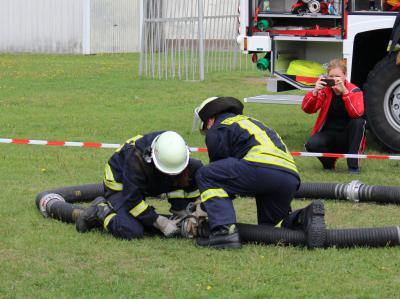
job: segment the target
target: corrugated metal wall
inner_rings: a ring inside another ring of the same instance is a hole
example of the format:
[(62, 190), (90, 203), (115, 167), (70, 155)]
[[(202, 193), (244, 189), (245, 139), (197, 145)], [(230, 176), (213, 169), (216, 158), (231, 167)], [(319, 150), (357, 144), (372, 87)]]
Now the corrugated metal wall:
[(54, 53), (82, 53), (82, 27), (83, 23), (82, 6), (82, 0), (0, 0), (0, 52), (31, 52)]
[[(140, 51), (140, 0), (0, 0), (0, 52), (29, 52), (52, 53), (95, 53), (136, 52)], [(168, 0), (174, 9), (173, 16), (186, 15), (190, 13), (179, 9), (186, 0)], [(218, 32), (230, 31), (231, 24), (218, 24)], [(205, 10), (212, 12), (214, 6), (222, 0), (209, 0), (209, 6)]]
[(139, 51), (140, 0), (0, 0), (0, 52), (29, 52), (52, 53), (94, 53), (135, 52)]
[(139, 46), (140, 12), (140, 0), (92, 0), (91, 7), (91, 30), (90, 34), (91, 48), (91, 53), (106, 52), (110, 53), (119, 52), (136, 52), (140, 50)]

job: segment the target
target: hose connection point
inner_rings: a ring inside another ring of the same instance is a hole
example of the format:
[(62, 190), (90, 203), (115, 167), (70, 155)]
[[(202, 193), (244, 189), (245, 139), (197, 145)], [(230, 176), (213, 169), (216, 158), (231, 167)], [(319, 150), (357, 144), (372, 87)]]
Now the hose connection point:
[(181, 233), (180, 233), (183, 238), (186, 238), (191, 239), (196, 237), (198, 233), (197, 232), (199, 222), (198, 218), (192, 215), (188, 215), (182, 219), (180, 223)]
[(358, 180), (354, 180), (347, 184), (346, 191), (346, 199), (355, 202), (359, 202), (359, 191), (362, 185), (363, 186), (365, 184)]
[(398, 244), (400, 244), (400, 227), (398, 226), (396, 226), (397, 233), (398, 239)]
[(51, 206), (54, 202), (59, 201), (65, 202), (65, 200), (61, 195), (54, 193), (49, 193), (42, 197), (39, 202), (39, 210), (43, 216), (47, 218), (50, 217), (49, 212)]
[(270, 64), (270, 63), (269, 59), (268, 59), (264, 57), (264, 58), (259, 59), (256, 63), (256, 65), (257, 69), (261, 71), (265, 71), (269, 69), (268, 68)]

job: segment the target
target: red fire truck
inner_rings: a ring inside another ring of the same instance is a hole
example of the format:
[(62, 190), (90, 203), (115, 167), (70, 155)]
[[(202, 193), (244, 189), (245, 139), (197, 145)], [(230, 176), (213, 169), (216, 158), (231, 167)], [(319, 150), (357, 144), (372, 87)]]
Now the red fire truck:
[(394, 51), (388, 51), (396, 18), (400, 4), (400, 0), (381, 1), (377, 0), (268, 0), (240, 0), (239, 34), (238, 41), (244, 53), (252, 54), (253, 62), (256, 62), (259, 68), (268, 69), (275, 78), (276, 84), (269, 84), (277, 91), (292, 89), (310, 90), (317, 78), (288, 72), (291, 62), (295, 60), (324, 64), (335, 58), (343, 58), (347, 59), (348, 80), (363, 89), (365, 98), (366, 115), (369, 127), (386, 148), (393, 151), (400, 151), (400, 66), (396, 62), (399, 45), (393, 45)]

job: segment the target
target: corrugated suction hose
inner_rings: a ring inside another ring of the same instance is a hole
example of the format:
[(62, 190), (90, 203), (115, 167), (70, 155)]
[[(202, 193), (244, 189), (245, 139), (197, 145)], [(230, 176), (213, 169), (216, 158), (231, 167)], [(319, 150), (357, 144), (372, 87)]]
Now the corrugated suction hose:
[(44, 217), (49, 217), (68, 223), (74, 223), (83, 209), (82, 207), (72, 204), (78, 202), (89, 202), (100, 196), (104, 196), (104, 187), (102, 183), (98, 184), (90, 184), (52, 189), (39, 193), (36, 198), (36, 205), (37, 207)]
[(87, 202), (92, 200), (99, 196), (104, 196), (104, 185), (101, 183), (97, 184), (90, 184), (74, 186), (58, 188), (57, 189), (53, 189), (39, 193), (36, 198), (37, 205), (39, 199), (47, 194), (52, 193), (59, 194), (64, 198), (66, 202), (72, 203), (79, 202)]
[[(392, 226), (394, 227), (370, 228), (333, 229), (327, 229), (326, 236), (325, 247), (339, 247), (337, 248), (363, 246), (374, 247), (393, 246), (400, 245), (400, 226)], [(243, 224), (239, 223), (237, 226), (242, 242), (253, 243), (273, 244), (280, 245), (291, 245), (295, 246), (300, 245), (304, 246), (306, 243), (306, 237), (304, 232), (299, 230), (291, 230), (283, 228), (277, 228), (257, 225)]]
[(367, 185), (357, 180), (355, 180), (347, 184), (333, 183), (301, 183), (299, 190), (295, 193), (294, 197), (297, 198), (320, 199), (327, 199), (350, 200), (356, 202), (366, 202), (389, 203), (400, 204), (400, 187), (390, 186)]
[[(103, 184), (91, 184), (87, 185), (67, 187), (41, 192), (36, 199), (36, 206), (44, 217), (49, 217), (69, 223), (74, 223), (83, 209), (73, 203), (80, 201), (90, 201), (104, 194)], [(345, 247), (364, 246), (375, 247), (400, 245), (400, 226), (391, 226), (393, 227), (370, 228), (332, 229), (327, 229), (324, 247)], [(264, 225), (258, 225), (238, 223), (238, 229), (242, 242), (247, 243), (256, 243), (282, 245), (302, 246), (306, 245), (306, 236), (304, 232), (300, 230), (291, 230), (283, 228), (277, 228)], [(340, 195), (345, 186), (336, 186), (345, 184), (329, 184), (325, 189), (319, 184), (310, 184), (304, 183), (298, 193), (303, 192), (307, 189), (307, 197), (313, 192), (313, 196), (329, 196), (326, 190), (335, 191)], [(382, 186), (365, 186), (360, 193), (362, 198), (376, 198), (375, 192), (393, 193), (391, 187), (385, 188), (382, 191)], [(198, 228), (198, 236), (204, 237), (209, 235), (208, 224), (204, 221), (202, 226)]]

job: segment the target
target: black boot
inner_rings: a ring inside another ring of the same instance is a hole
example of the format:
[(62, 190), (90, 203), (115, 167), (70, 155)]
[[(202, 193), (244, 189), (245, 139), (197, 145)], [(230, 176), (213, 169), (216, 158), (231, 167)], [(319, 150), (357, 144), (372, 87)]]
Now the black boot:
[(326, 236), (326, 229), (324, 215), (325, 217), (324, 206), (323, 202), (319, 200), (315, 200), (307, 207), (300, 211), (298, 222), (302, 230), (306, 233), (307, 246), (309, 249), (318, 248), (322, 248), (325, 246)]
[(76, 224), (76, 228), (78, 232), (84, 233), (89, 231), (95, 228), (101, 228), (104, 220), (107, 216), (113, 212), (112, 208), (109, 206), (104, 197), (97, 197), (91, 204), (90, 206), (83, 211), (77, 219)]
[(211, 232), (209, 238), (197, 238), (197, 246), (210, 247), (220, 249), (224, 249), (233, 248), (231, 249), (241, 248), (241, 244), (239, 235), (235, 223), (230, 225), (226, 225), (220, 226), (216, 229)]

